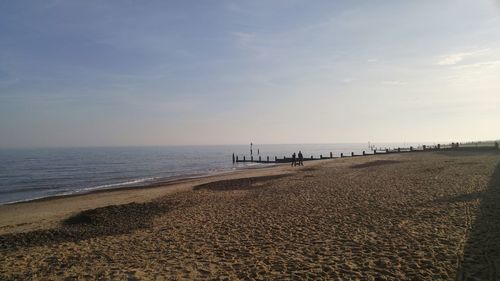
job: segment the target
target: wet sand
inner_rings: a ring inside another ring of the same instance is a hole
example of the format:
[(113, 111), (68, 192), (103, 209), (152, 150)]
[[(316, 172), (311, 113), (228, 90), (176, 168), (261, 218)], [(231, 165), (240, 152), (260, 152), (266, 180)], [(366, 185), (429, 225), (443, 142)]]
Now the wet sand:
[(42, 279), (69, 280), (101, 279), (106, 280), (281, 279), (386, 280), (495, 280), (500, 278), (500, 203), (500, 154), (496, 152), (464, 152), (451, 151), (409, 153), (337, 159), (306, 163), (306, 167), (296, 168), (281, 166), (182, 182), (165, 187), (106, 192), (0, 207), (0, 280)]

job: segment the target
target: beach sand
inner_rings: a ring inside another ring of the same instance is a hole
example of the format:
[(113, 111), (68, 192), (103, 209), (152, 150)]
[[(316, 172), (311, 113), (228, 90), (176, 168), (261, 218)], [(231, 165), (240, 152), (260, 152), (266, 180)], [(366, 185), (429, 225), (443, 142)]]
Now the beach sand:
[(371, 156), (307, 162), (305, 167), (296, 168), (286, 165), (264, 169), (255, 169), (150, 188), (119, 190), (5, 206), (0, 206), (0, 280), (85, 280), (89, 279), (112, 280), (141, 280), (284, 279), (383, 280), (495, 280), (500, 280), (500, 152), (422, 152)]

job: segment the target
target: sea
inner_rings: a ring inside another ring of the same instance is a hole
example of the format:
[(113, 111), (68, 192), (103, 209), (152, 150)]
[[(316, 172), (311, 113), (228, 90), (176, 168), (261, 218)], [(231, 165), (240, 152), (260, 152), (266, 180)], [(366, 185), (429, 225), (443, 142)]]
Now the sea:
[(272, 160), (276, 156), (280, 158), (302, 151), (305, 157), (329, 156), (331, 151), (336, 156), (353, 152), (357, 154), (370, 150), (370, 146), (382, 149), (400, 147), (419, 146), (415, 143), (389, 143), (383, 144), (352, 143), (348, 144), (268, 144), (189, 146), (155, 146), (109, 147), (55, 148), (30, 148), (0, 149), (0, 205), (49, 197), (87, 193), (97, 190), (131, 187), (145, 187), (149, 185), (181, 179), (199, 177), (229, 172), (234, 170), (268, 166), (273, 164), (241, 163), (232, 164), (232, 153), (242, 159), (244, 155), (249, 159), (251, 151), (256, 160), (260, 155), (264, 160), (268, 155)]

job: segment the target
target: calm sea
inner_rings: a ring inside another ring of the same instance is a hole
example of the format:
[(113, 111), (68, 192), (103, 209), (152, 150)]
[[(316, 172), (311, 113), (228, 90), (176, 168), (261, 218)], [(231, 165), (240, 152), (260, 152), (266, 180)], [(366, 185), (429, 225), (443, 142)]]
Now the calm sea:
[[(241, 157), (250, 155), (250, 145), (221, 145), (219, 146), (169, 146), (147, 147), (113, 147), (67, 148), (0, 149), (0, 204), (29, 200), (47, 197), (89, 192), (93, 190), (135, 186), (146, 186), (152, 184), (181, 178), (196, 177), (247, 168), (252, 166), (269, 164), (232, 164), (232, 152)], [(253, 148), (254, 157), (262, 156), (263, 160), (268, 155), (270, 158), (288, 156), (301, 149), (305, 157), (327, 155), (332, 151), (336, 157), (342, 152), (347, 153), (352, 152), (359, 153), (364, 150), (368, 150), (368, 144), (317, 144), (259, 145), (255, 144)], [(416, 144), (394, 144), (376, 144), (377, 147), (391, 147), (415, 145)]]

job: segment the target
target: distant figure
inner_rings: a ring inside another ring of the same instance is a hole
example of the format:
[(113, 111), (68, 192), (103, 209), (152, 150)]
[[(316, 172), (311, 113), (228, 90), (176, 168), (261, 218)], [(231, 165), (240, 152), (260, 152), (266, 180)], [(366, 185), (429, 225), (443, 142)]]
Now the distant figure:
[(292, 155), (292, 161), (291, 166), (296, 166), (296, 155), (294, 152)]
[(303, 166), (303, 153), (302, 155), (301, 151), (299, 151), (298, 156), (299, 163), (297, 163), (301, 166)]

